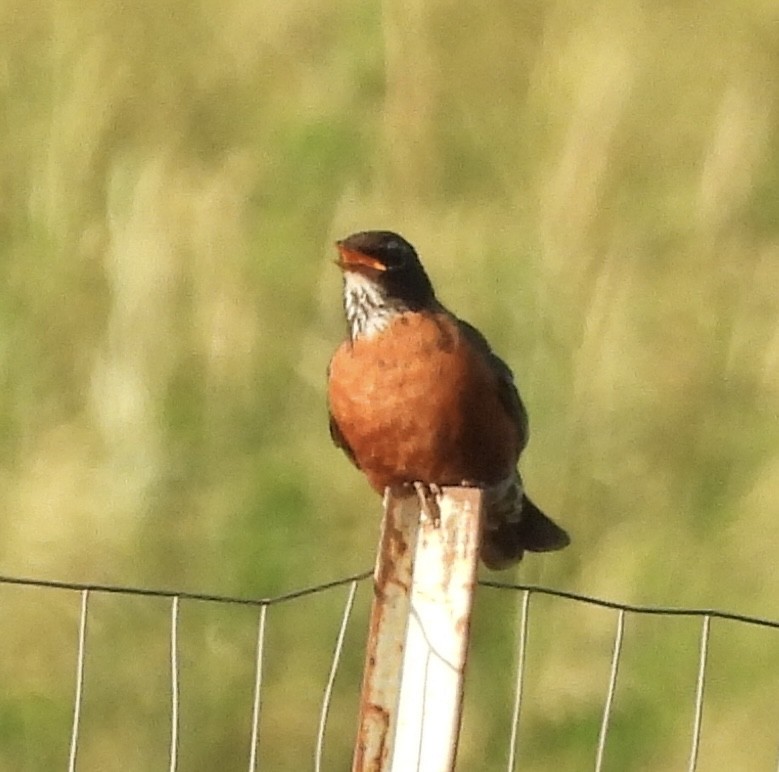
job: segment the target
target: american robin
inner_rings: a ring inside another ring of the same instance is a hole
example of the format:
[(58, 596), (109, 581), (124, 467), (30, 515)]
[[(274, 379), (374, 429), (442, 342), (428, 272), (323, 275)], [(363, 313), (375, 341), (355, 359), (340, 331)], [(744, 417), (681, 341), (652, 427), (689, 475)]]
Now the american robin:
[(518, 562), (525, 551), (553, 551), (570, 544), (568, 535), (526, 497), (516, 463), (528, 440), (528, 419), (509, 368), (477, 329), (448, 311), (440, 302), (413, 246), (400, 236), (389, 231), (365, 231), (336, 242), (344, 283), (344, 305), (349, 335), (332, 356), (328, 372), (328, 395), (331, 437), (342, 448), (377, 491), (415, 484), (429, 487), (466, 485), (481, 487), (486, 493), (480, 556), (487, 567), (500, 570)]

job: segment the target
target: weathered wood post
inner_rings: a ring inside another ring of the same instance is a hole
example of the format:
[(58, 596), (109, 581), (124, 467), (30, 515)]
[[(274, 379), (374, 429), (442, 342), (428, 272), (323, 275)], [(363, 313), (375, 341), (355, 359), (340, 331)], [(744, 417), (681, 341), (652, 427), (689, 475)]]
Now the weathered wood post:
[(461, 718), (463, 684), (479, 548), (482, 492), (474, 488), (446, 487), (436, 499), (441, 518), (437, 522), (424, 511), (417, 493), (385, 496), (382, 530), (374, 577), (375, 589), (365, 663), (358, 730), (352, 772), (451, 772), (454, 766)]

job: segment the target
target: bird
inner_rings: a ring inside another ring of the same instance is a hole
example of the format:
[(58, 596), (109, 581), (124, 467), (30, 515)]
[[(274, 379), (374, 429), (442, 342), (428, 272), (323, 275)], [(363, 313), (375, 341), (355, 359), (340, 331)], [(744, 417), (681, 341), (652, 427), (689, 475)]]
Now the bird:
[(507, 569), (521, 560), (525, 551), (542, 552), (562, 549), (571, 542), (568, 533), (545, 514), (527, 497), (517, 465), (529, 437), (528, 417), (509, 366), (494, 352), (480, 331), (448, 310), (440, 301), (413, 245), (393, 231), (374, 230), (358, 232), (336, 242), (337, 264), (343, 275), (343, 303), (348, 333), (331, 358), (326, 379), (330, 435), (377, 492), (421, 486), (430, 493), (444, 486), (471, 486), (483, 489), (483, 513), (479, 555), (486, 567), (493, 570)]

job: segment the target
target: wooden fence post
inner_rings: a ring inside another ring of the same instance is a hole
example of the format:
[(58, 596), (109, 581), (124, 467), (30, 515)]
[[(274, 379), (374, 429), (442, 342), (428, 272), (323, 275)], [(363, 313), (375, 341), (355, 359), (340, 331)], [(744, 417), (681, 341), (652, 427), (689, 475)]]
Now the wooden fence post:
[(475, 488), (447, 487), (438, 498), (440, 520), (436, 522), (422, 512), (416, 492), (402, 497), (386, 495), (379, 550), (374, 577), (375, 590), (365, 662), (358, 731), (352, 770), (358, 772), (450, 772), (454, 767), (462, 706), (463, 680), (466, 662), (472, 604), (479, 550), (482, 492)]

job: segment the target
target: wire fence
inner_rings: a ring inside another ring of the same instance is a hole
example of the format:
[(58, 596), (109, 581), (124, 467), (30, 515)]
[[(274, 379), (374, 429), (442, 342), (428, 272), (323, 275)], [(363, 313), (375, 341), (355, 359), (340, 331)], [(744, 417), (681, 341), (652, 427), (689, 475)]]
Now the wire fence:
[(139, 588), (107, 584), (93, 584), (4, 576), (0, 576), (0, 585), (13, 585), (76, 592), (80, 593), (80, 605), (76, 667), (76, 680), (68, 766), (68, 772), (75, 772), (77, 765), (87, 642), (87, 625), (90, 596), (101, 593), (127, 596), (164, 598), (170, 600), (170, 727), (169, 772), (177, 772), (179, 751), (180, 680), (179, 673), (179, 614), (181, 601), (253, 606), (259, 609), (252, 711), (250, 753), (248, 769), (253, 772), (258, 768), (259, 731), (262, 694), (262, 674), (266, 635), (267, 610), (271, 607), (345, 586), (349, 588), (322, 703), (315, 752), (315, 771), (321, 772), (324, 742), (333, 689), (341, 657), (347, 626), (353, 610), (358, 584), (371, 576), (372, 570), (361, 573), (270, 597), (250, 598), (162, 589)]
[(779, 629), (779, 621), (760, 617), (712, 609), (633, 605), (535, 585), (515, 584), (487, 581), (481, 581), (481, 586), (502, 590), (514, 590), (522, 593), (517, 674), (508, 766), (508, 772), (516, 770), (518, 731), (525, 677), (525, 666), (530, 598), (532, 594), (543, 595), (614, 610), (617, 614), (609, 677), (595, 756), (595, 771), (601, 772), (604, 761), (606, 742), (612, 714), (619, 670), (627, 614), (650, 616), (669, 616), (695, 618), (701, 620), (701, 628), (690, 747), (687, 768), (689, 772), (696, 772), (698, 765), (702, 726), (707, 661), (709, 650), (711, 624), (713, 619), (725, 620), (774, 630)]
[[(345, 638), (359, 585), (370, 578), (372, 570), (269, 597), (251, 598), (163, 589), (150, 589), (107, 584), (93, 584), (44, 580), (0, 575), (0, 584), (52, 589), (79, 594), (80, 599), (72, 722), (67, 769), (72, 772), (77, 769), (84, 688), (90, 599), (96, 594), (113, 594), (128, 597), (152, 597), (169, 600), (170, 710), (168, 770), (178, 772), (179, 766), (180, 710), (179, 633), (180, 608), (183, 601), (256, 607), (258, 611), (255, 653), (250, 746), (247, 767), (250, 772), (258, 770), (258, 753), (261, 742), (259, 731), (263, 697), (263, 674), (268, 610), (273, 606), (346, 587), (347, 591), (327, 679), (323, 690), (315, 747), (313, 751), (315, 772), (323, 771), (324, 748), (334, 686), (342, 656)], [(779, 631), (779, 621), (771, 619), (712, 609), (633, 605), (536, 585), (481, 581), (481, 587), (519, 595), (519, 627), (516, 657), (516, 674), (506, 768), (510, 772), (519, 769), (520, 760), (518, 739), (524, 701), (528, 639), (532, 596), (541, 596), (608, 609), (615, 612), (615, 624), (608, 680), (596, 748), (594, 770), (601, 772), (614, 706), (626, 625), (630, 616), (692, 617), (700, 621), (700, 640), (687, 769), (692, 772), (698, 768), (708, 659), (713, 619)]]

